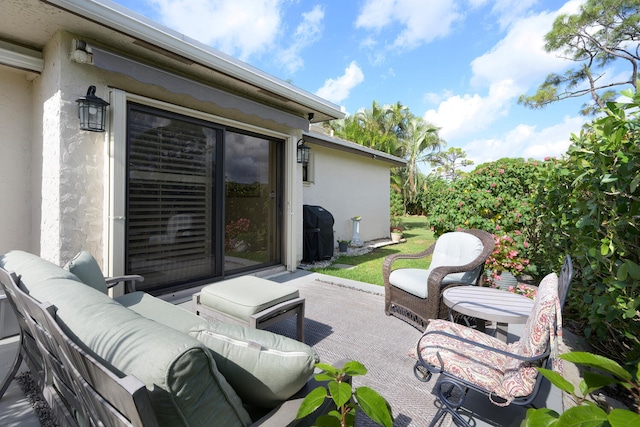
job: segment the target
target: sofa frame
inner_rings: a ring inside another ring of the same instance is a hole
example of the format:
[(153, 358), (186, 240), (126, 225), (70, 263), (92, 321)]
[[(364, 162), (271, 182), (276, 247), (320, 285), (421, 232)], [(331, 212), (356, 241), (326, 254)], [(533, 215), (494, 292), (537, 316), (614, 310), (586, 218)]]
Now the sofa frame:
[[(122, 426), (153, 427), (158, 425), (146, 385), (133, 375), (118, 376), (109, 365), (86, 351), (70, 338), (56, 321), (56, 307), (46, 302), (39, 302), (24, 291), (16, 274), (0, 267), (0, 286), (5, 292), (20, 325), (19, 348), (12, 366), (0, 385), (0, 400), (18, 372), (22, 362), (26, 363), (42, 393), (61, 426)], [(300, 420), (296, 419), (298, 409), (307, 394), (322, 384), (311, 377), (304, 387), (292, 397), (267, 413), (254, 414), (251, 427), (311, 426), (316, 417), (335, 408), (328, 399), (312, 414)], [(341, 366), (346, 360), (333, 364), (337, 367)]]

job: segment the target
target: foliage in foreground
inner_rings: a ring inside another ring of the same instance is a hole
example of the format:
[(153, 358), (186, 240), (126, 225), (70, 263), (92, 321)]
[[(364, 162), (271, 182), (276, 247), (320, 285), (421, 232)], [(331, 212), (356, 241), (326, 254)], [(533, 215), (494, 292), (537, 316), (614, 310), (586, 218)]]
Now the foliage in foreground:
[(521, 427), (561, 427), (570, 426), (574, 427), (583, 426), (595, 427), (600, 426), (623, 427), (640, 427), (640, 413), (622, 409), (614, 409), (608, 412), (586, 399), (590, 394), (599, 389), (608, 385), (616, 384), (626, 389), (635, 399), (636, 405), (640, 405), (640, 364), (638, 364), (635, 375), (628, 372), (617, 363), (611, 359), (586, 352), (572, 352), (558, 356), (562, 359), (580, 365), (598, 369), (609, 375), (589, 371), (585, 371), (579, 386), (579, 395), (573, 385), (556, 372), (542, 368), (537, 368), (552, 384), (573, 396), (577, 405), (566, 410), (561, 415), (549, 408), (535, 409), (528, 409), (526, 419), (521, 423)]
[(549, 261), (561, 259), (566, 252), (571, 254), (578, 271), (568, 303), (569, 311), (579, 315), (585, 335), (598, 351), (634, 366), (640, 359), (640, 195), (640, 94), (625, 90), (626, 103), (608, 103), (605, 116), (596, 119), (578, 135), (574, 135), (566, 158), (547, 164), (541, 176), (541, 190), (536, 204), (544, 223), (541, 239), (541, 251)]
[(311, 414), (324, 403), (325, 399), (332, 399), (337, 409), (317, 418), (315, 425), (321, 427), (332, 427), (336, 426), (343, 427), (355, 425), (356, 410), (364, 412), (371, 420), (384, 427), (391, 427), (393, 423), (389, 404), (377, 391), (365, 386), (358, 387), (353, 390), (351, 384), (345, 379), (355, 376), (365, 375), (368, 371), (364, 365), (356, 361), (348, 361), (340, 370), (328, 364), (315, 364), (324, 371), (314, 376), (317, 381), (328, 381), (327, 386), (316, 388), (305, 397), (298, 411), (297, 418), (303, 418)]

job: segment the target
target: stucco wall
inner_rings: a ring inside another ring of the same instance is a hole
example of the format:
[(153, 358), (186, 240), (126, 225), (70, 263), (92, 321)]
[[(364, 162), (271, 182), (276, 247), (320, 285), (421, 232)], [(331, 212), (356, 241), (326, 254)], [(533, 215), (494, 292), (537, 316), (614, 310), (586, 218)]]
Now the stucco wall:
[(334, 216), (334, 238), (351, 240), (353, 228), (352, 217), (361, 215), (360, 236), (363, 241), (368, 241), (389, 236), (390, 210), (389, 206), (390, 176), (390, 165), (384, 162), (327, 148), (314, 144), (310, 144), (313, 155), (313, 181), (303, 187), (303, 204), (322, 206)]
[[(96, 133), (79, 130), (76, 99), (86, 94), (89, 84), (97, 87), (96, 95), (109, 100), (109, 88), (114, 87), (137, 95), (218, 116), (281, 133), (300, 133), (281, 124), (244, 114), (238, 110), (221, 108), (212, 103), (202, 102), (178, 93), (174, 93), (157, 85), (145, 85), (128, 76), (103, 70), (92, 65), (75, 62), (70, 59), (72, 40), (79, 37), (72, 34), (60, 32), (44, 48), (45, 66), (36, 93), (36, 102), (42, 111), (36, 115), (43, 124), (41, 134), (42, 145), (34, 153), (35, 164), (42, 163), (37, 168), (36, 178), (37, 186), (42, 188), (41, 196), (33, 199), (40, 203), (42, 215), (38, 222), (38, 234), (41, 256), (57, 264), (63, 264), (82, 249), (90, 251), (104, 268), (107, 246), (105, 229), (108, 222), (107, 196), (109, 187), (108, 133)], [(294, 197), (299, 193), (299, 188), (290, 188), (290, 193), (285, 196), (285, 205), (295, 205), (300, 201)], [(113, 143), (125, 145), (124, 139)], [(109, 114), (113, 114), (113, 105)]]
[(22, 71), (0, 66), (0, 227), (0, 254), (15, 249), (30, 251), (35, 250), (32, 246), (31, 221), (31, 161), (31, 128), (33, 83), (27, 79), (28, 74)]

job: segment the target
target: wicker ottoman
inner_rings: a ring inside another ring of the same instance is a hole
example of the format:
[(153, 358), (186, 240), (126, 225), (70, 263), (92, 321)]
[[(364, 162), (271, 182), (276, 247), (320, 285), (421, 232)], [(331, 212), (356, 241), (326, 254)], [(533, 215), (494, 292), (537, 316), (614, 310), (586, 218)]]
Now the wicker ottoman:
[(200, 292), (193, 295), (193, 310), (195, 314), (224, 322), (242, 324), (259, 329), (263, 329), (293, 315), (297, 315), (297, 339), (304, 343), (304, 298), (300, 298), (297, 289), (287, 285), (252, 276), (244, 276), (222, 281), (204, 287)]

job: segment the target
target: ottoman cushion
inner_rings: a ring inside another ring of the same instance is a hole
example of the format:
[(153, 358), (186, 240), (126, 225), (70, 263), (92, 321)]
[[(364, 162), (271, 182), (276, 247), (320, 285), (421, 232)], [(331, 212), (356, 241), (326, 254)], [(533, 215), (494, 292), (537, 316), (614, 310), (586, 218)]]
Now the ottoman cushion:
[(226, 280), (209, 285), (203, 288), (200, 295), (200, 304), (243, 321), (248, 322), (251, 316), (277, 304), (299, 297), (299, 293), (297, 289), (287, 285), (252, 276), (245, 276)]

